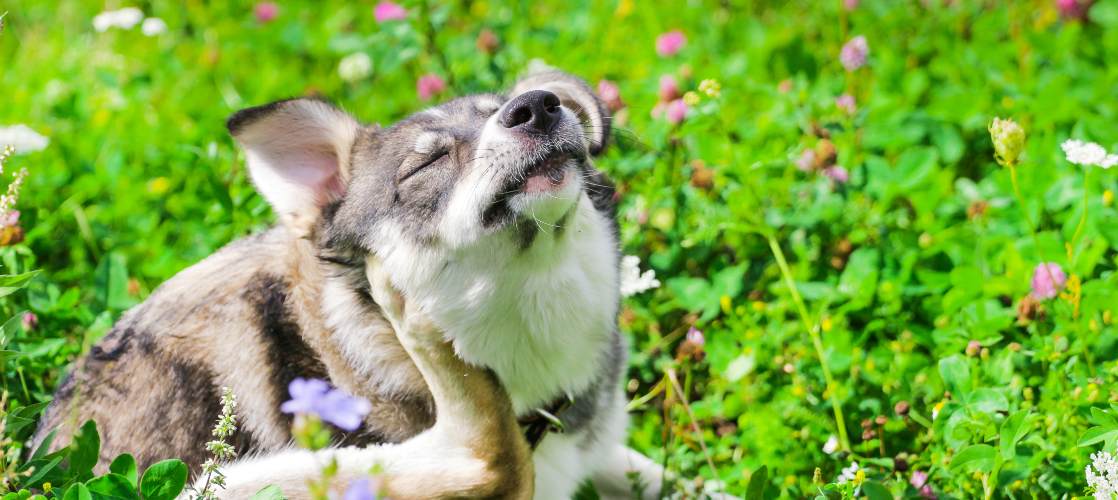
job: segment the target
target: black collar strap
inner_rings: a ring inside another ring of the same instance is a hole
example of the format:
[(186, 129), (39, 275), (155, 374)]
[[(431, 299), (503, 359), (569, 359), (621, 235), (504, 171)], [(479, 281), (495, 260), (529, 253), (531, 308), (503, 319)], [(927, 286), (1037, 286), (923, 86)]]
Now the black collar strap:
[(518, 420), (530, 448), (534, 450), (544, 438), (548, 432), (562, 433), (564, 428), (560, 415), (571, 406), (573, 401), (570, 397), (561, 396), (544, 407), (532, 410), (529, 414), (519, 418)]

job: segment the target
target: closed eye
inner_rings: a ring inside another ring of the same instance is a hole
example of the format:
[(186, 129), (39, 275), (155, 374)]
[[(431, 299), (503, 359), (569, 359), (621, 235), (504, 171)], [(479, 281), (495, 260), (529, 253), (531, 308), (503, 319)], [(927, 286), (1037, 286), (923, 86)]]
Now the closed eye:
[(449, 156), (449, 151), (442, 151), (433, 154), (420, 164), (412, 168), (398, 179), (397, 183), (401, 183), (403, 182), (415, 174), (421, 171), (425, 168), (434, 164)]

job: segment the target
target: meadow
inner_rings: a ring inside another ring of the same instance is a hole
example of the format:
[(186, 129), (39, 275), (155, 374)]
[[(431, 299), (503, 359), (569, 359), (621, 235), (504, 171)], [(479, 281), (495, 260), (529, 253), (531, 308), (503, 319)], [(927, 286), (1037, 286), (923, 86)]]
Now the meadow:
[(16, 184), (0, 202), (0, 321), (0, 388), (4, 393), (0, 498), (168, 498), (185, 473), (175, 462), (141, 475), (123, 459), (109, 479), (91, 475), (91, 436), (56, 454), (33, 453), (25, 442), (69, 364), (164, 280), (231, 241), (273, 224), (269, 207), (253, 188), (223, 121), (235, 110), (289, 96), (323, 95), (368, 122), (386, 124), (456, 95), (504, 89), (530, 68), (548, 64), (580, 76), (596, 88), (614, 113), (613, 146), (596, 164), (619, 184), (622, 248), (631, 276), (620, 320), (632, 351), (626, 381), (632, 417), (629, 443), (686, 478), (670, 485), (673, 497), (693, 498), (718, 488), (744, 498), (1116, 498), (1118, 490), (1118, 208), (1118, 98), (1118, 0), (761, 0), (638, 2), (633, 0), (400, 2), (39, 1), (13, 0), (0, 5), (0, 147), (11, 144), (0, 186)]

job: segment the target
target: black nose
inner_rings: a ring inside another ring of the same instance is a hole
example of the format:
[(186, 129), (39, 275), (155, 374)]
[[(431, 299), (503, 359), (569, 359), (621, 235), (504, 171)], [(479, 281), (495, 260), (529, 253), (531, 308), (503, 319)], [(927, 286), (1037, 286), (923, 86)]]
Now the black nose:
[(499, 123), (503, 126), (510, 129), (520, 127), (527, 131), (546, 133), (550, 131), (560, 119), (561, 115), (559, 98), (553, 93), (542, 90), (532, 90), (519, 95), (506, 105), (504, 111), (499, 119)]

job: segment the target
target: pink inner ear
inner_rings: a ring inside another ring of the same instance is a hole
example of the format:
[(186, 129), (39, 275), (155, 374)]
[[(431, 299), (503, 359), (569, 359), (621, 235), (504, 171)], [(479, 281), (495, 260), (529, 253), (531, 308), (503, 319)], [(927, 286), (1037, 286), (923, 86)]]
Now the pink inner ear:
[(298, 185), (304, 186), (312, 192), (316, 204), (320, 206), (340, 199), (345, 193), (345, 186), (340, 177), (337, 158), (334, 152), (321, 149), (317, 150), (306, 150), (277, 152), (274, 164), (278, 167), (277, 172), (286, 180)]

